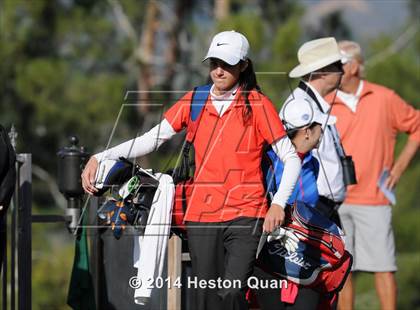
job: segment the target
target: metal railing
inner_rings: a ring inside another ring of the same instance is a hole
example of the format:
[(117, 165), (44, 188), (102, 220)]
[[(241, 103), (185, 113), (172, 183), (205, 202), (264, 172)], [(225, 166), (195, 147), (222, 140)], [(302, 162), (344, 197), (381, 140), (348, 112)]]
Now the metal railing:
[(71, 216), (59, 215), (32, 215), (32, 154), (17, 154), (16, 159), (16, 182), (15, 189), (10, 208), (3, 220), (2, 236), (5, 243), (2, 262), (1, 282), (2, 284), (2, 309), (19, 310), (31, 310), (32, 304), (32, 223), (40, 223), (71, 222)]
[[(32, 258), (31, 252), (32, 250), (31, 207), (32, 193), (32, 178), (31, 174), (32, 168), (32, 158), (31, 154), (18, 154), (16, 164), (17, 177), (15, 190), (9, 212), (9, 216), (4, 216), (3, 235), (6, 244), (4, 248), (3, 256), (2, 277), (2, 309), (21, 310), (31, 309), (31, 280), (32, 266), (31, 262)], [(10, 247), (8, 248), (8, 240), (10, 237)], [(10, 277), (10, 285), (8, 285), (8, 277)], [(7, 254), (10, 250), (10, 255)]]
[[(1, 276), (1, 294), (2, 298), (1, 309), (6, 310), (30, 310), (32, 306), (32, 223), (47, 223), (66, 222), (68, 229), (70, 223), (74, 222), (72, 215), (42, 215), (32, 214), (32, 154), (18, 154), (16, 164), (17, 179), (13, 199), (7, 214), (4, 218), (3, 229), (1, 237), (5, 240), (6, 244), (4, 252), (0, 253), (3, 257)], [(95, 293), (95, 301), (97, 309), (104, 309), (114, 299), (109, 295), (109, 288), (113, 282), (120, 282), (121, 287), (127, 286), (129, 281), (113, 271), (115, 266), (109, 264), (110, 261), (115, 260), (123, 253), (128, 257), (125, 264), (118, 267), (125, 269), (127, 275), (135, 270), (130, 266), (132, 251), (130, 245), (131, 235), (125, 241), (121, 240), (117, 241), (98, 226), (96, 212), (99, 205), (99, 198), (91, 197), (88, 208), (89, 218), (88, 234), (90, 241), (90, 261), (91, 271)], [(160, 291), (154, 297), (153, 305), (160, 309), (192, 309), (189, 291), (173, 288), (167, 291)], [(170, 241), (167, 265), (170, 270), (164, 272), (163, 277), (170, 275), (174, 277), (185, 275), (189, 259), (181, 247), (181, 240), (174, 236)], [(121, 252), (111, 253), (116, 246), (119, 241)], [(142, 309), (143, 307), (132, 304), (126, 309)], [(132, 293), (125, 292), (126, 298)], [(123, 251), (120, 245), (125, 242)], [(108, 263), (103, 260), (106, 256)], [(122, 306), (117, 309), (126, 308)]]

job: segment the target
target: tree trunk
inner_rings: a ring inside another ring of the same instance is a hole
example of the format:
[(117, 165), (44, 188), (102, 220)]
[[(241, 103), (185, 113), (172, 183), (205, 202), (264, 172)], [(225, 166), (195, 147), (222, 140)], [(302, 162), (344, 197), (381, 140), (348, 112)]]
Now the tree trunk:
[(229, 16), (230, 6), (230, 0), (215, 0), (214, 14), (215, 18), (216, 21), (220, 21), (228, 17)]
[(152, 0), (148, 2), (145, 23), (142, 34), (139, 47), (137, 52), (141, 53), (140, 62), (138, 85), (138, 104), (137, 111), (143, 118), (149, 110), (150, 96), (150, 91), (153, 85), (153, 78), (152, 61), (154, 57), (155, 39), (155, 35), (158, 25), (158, 11), (157, 2)]
[(165, 79), (163, 85), (163, 89), (166, 91), (172, 89), (172, 85), (174, 77), (176, 73), (176, 66), (179, 60), (180, 55), (180, 51), (178, 37), (182, 30), (183, 25), (183, 21), (187, 18), (188, 14), (192, 8), (193, 4), (191, 0), (177, 0), (175, 6), (174, 21), (168, 31), (168, 45), (166, 49), (165, 57), (167, 66), (166, 65)]

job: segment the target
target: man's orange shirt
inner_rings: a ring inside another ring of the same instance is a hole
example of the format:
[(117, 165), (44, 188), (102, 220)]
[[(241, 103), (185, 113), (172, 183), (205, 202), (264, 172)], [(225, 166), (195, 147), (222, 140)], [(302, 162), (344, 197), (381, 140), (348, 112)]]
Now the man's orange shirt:
[[(188, 202), (187, 209), (184, 220), (188, 221), (211, 222), (224, 222), (241, 216), (250, 217), (264, 217), (267, 210), (261, 165), (263, 148), (266, 143), (271, 144), (286, 135), (285, 131), (274, 106), (268, 98), (254, 90), (248, 95), (252, 108), (252, 115), (246, 123), (243, 120), (245, 104), (239, 90), (234, 100), (226, 111), (220, 117), (209, 98), (206, 104), (199, 124), (194, 142), (196, 168), (191, 197)], [(177, 133), (185, 128), (190, 120), (190, 108), (192, 92), (189, 92), (165, 113), (165, 117)]]
[[(355, 113), (350, 110), (340, 99), (336, 98), (331, 113), (337, 117), (337, 127), (344, 147), (347, 154), (352, 156), (355, 164), (357, 184), (348, 187), (345, 203), (354, 204), (379, 205), (385, 205), (390, 204), (378, 187), (377, 183), (383, 170), (392, 167), (394, 159), (394, 150), (397, 132), (407, 132), (411, 140), (420, 141), (420, 112), (408, 104), (393, 91), (385, 87), (364, 81), (363, 89)], [(334, 94), (327, 95), (327, 101), (331, 103)]]

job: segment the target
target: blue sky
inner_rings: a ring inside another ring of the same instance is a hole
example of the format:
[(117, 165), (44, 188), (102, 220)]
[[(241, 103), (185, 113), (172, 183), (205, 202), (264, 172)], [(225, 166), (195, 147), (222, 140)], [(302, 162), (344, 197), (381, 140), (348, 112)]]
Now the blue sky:
[(356, 40), (361, 41), (365, 41), (378, 35), (386, 33), (392, 36), (396, 36), (403, 31), (402, 27), (406, 26), (409, 15), (408, 4), (407, 0), (326, 0), (300, 0), (307, 8), (308, 15), (306, 17), (309, 22), (316, 22), (322, 15), (338, 9), (343, 12), (344, 19), (349, 25)]

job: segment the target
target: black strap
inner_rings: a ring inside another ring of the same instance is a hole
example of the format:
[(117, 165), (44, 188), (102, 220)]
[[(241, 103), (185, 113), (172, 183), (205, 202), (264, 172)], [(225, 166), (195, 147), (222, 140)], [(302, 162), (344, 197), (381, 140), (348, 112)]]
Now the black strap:
[[(186, 177), (187, 179), (189, 177), (190, 167), (194, 172), (195, 168), (195, 161), (194, 157), (195, 157), (193, 145), (203, 113), (206, 104), (209, 96), (210, 89), (207, 84), (206, 86), (198, 87), (194, 88), (194, 91), (192, 95), (192, 99), (190, 105), (190, 113), (193, 113), (194, 106), (192, 105), (196, 104), (196, 100), (202, 100), (206, 98), (203, 104), (199, 107), (200, 111), (198, 112), (198, 116), (195, 121), (196, 125), (193, 129), (191, 141), (186, 140), (184, 145), (183, 152), (183, 165), (187, 168), (187, 172)], [(191, 162), (190, 159), (190, 151), (191, 147), (193, 151)], [(200, 98), (196, 99), (197, 91), (199, 91), (198, 95)], [(191, 116), (188, 122), (193, 121)], [(209, 92), (206, 94), (207, 90)], [(187, 135), (188, 137), (188, 131)], [(187, 129), (188, 130), (188, 126)]]
[(315, 94), (309, 86), (307, 85), (302, 81), (300, 81), (298, 87), (308, 94), (313, 100), (316, 104), (321, 112), (325, 113)]
[(182, 209), (184, 214), (186, 213), (187, 205), (186, 189), (186, 185), (187, 181), (183, 181), (182, 190)]
[[(311, 98), (316, 104), (319, 109), (322, 113), (325, 113), (318, 99), (312, 89), (302, 81), (300, 81), (298, 87), (308, 94)], [(346, 154), (343, 146), (341, 143), (341, 141), (337, 141), (337, 140), (334, 133), (331, 133), (336, 151), (340, 158), (342, 158), (346, 157)], [(326, 126), (332, 131), (331, 127), (332, 126), (328, 125)]]
[[(207, 90), (209, 92), (210, 88), (207, 84), (206, 86), (194, 88), (190, 105), (190, 114), (193, 113), (194, 106), (192, 105), (196, 104), (196, 100), (205, 100), (203, 104), (199, 108), (200, 110), (198, 113), (197, 119), (195, 120), (197, 123), (194, 129), (193, 129), (191, 141), (186, 140), (182, 152), (182, 162), (181, 166), (184, 167), (185, 178), (182, 185), (182, 209), (184, 214), (186, 213), (187, 205), (186, 188), (187, 180), (189, 177), (190, 168), (195, 169), (195, 165), (194, 154), (191, 163), (189, 160), (191, 147), (195, 139), (205, 106), (207, 102), (208, 98), (208, 92), (206, 95)], [(197, 91), (201, 92), (203, 93), (199, 94), (200, 98), (196, 98)], [(189, 121), (193, 121), (192, 116), (190, 116)]]
[[(180, 166), (174, 169), (172, 176), (175, 184), (185, 181), (190, 177), (190, 169), (195, 170), (195, 166), (194, 153), (192, 155), (192, 159), (190, 163), (190, 149), (191, 149), (200, 123), (204, 108), (206, 104), (208, 98), (208, 94), (205, 96), (205, 92), (210, 89), (207, 85), (206, 86), (196, 87), (194, 89), (190, 105), (190, 115), (193, 111), (193, 106), (196, 100), (202, 100), (206, 98), (202, 106), (199, 107), (200, 111), (196, 110), (193, 112), (199, 112), (194, 121), (191, 116), (189, 119), (189, 122), (195, 121), (196, 125), (192, 132), (192, 136), (189, 142), (188, 136), (190, 128), (188, 124), (187, 128), (187, 137), (184, 143), (182, 150), (182, 155), (181, 162)], [(196, 95), (200, 97), (196, 99)]]

